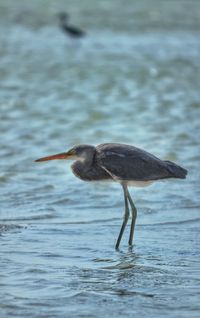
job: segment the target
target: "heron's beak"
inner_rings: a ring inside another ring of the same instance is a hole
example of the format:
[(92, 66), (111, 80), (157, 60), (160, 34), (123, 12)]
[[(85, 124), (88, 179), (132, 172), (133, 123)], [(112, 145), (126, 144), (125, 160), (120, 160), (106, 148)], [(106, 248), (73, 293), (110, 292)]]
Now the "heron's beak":
[(61, 159), (73, 159), (75, 156), (76, 155), (74, 150), (70, 150), (67, 152), (57, 154), (44, 157), (40, 158), (36, 160), (35, 161), (35, 162), (39, 162), (52, 160)]

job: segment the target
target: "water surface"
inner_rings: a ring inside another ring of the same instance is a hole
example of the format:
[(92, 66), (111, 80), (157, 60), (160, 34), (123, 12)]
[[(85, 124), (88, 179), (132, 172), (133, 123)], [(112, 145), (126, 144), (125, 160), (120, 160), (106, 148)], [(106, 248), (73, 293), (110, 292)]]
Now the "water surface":
[[(118, 1), (67, 1), (43, 1), (1, 1), (0, 68), (1, 87), (0, 92), (0, 148), (1, 162), (0, 185), (1, 189), (0, 208), (0, 299), (1, 317), (111, 317), (131, 317), (140, 315), (144, 317), (199, 317), (199, 268), (200, 184), (199, 180), (200, 138), (200, 96), (199, 55), (200, 49), (199, 22), (200, 2), (194, 1), (171, 1), (128, 1), (125, 7)], [(134, 247), (131, 251), (127, 246), (128, 228), (122, 242), (120, 252), (115, 252), (114, 247), (121, 223), (124, 208), (122, 190), (118, 184), (93, 184), (81, 182), (71, 174), (69, 162), (51, 162), (39, 165), (32, 162), (38, 157), (63, 151), (78, 143), (90, 143), (95, 145), (104, 142), (123, 142), (142, 147), (160, 157), (178, 162), (190, 171), (187, 179), (161, 182), (141, 190), (130, 189), (138, 210)], [(87, 30), (88, 36), (80, 41), (69, 40), (57, 27), (56, 13), (63, 10), (71, 12), (72, 22)]]

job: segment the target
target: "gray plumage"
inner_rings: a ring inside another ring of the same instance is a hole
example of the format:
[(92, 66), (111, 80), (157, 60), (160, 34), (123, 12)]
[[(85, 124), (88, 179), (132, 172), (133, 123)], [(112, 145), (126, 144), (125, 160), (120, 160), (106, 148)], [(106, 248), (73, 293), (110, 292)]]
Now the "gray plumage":
[(95, 147), (90, 145), (78, 145), (66, 152), (38, 159), (37, 162), (58, 159), (71, 159), (75, 160), (71, 167), (74, 174), (79, 178), (85, 181), (94, 181), (111, 180), (119, 182), (122, 186), (124, 195), (125, 211), (124, 218), (116, 244), (116, 249), (119, 249), (120, 242), (130, 214), (129, 206), (130, 205), (132, 217), (129, 239), (129, 245), (132, 246), (137, 211), (128, 190), (128, 185), (143, 186), (148, 185), (153, 182), (159, 180), (171, 178), (177, 178), (184, 179), (187, 174), (187, 170), (170, 161), (162, 160), (151, 154), (143, 150), (133, 146), (116, 143), (105, 143)]

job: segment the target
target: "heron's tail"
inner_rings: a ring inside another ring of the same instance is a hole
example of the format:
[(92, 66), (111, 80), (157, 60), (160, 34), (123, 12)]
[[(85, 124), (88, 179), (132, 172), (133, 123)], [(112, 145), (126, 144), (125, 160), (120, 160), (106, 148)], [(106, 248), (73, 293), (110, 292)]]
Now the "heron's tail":
[(187, 170), (174, 163), (170, 161), (165, 160), (167, 161), (164, 162), (167, 164), (167, 169), (169, 172), (171, 177), (185, 179), (188, 172)]

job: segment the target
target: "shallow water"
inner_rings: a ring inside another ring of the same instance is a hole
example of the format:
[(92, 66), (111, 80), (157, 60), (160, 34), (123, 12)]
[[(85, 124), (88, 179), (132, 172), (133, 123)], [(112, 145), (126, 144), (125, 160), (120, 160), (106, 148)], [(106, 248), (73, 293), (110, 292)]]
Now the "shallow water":
[[(200, 89), (199, 56), (200, 50), (199, 21), (200, 3), (196, 1), (176, 1), (137, 1), (128, 1), (128, 5), (121, 7), (121, 1), (68, 1), (67, 7), (65, 1), (33, 1), (1, 1), (0, 66), (0, 102), (1, 132), (0, 146), (1, 164), (0, 183), (1, 190), (0, 207), (0, 305), (1, 317), (100, 317), (140, 315), (144, 317), (199, 317), (199, 290), (200, 194), (199, 170), (200, 148)], [(188, 179), (161, 182), (144, 189), (130, 189), (138, 210), (134, 247), (130, 250), (127, 246), (128, 228), (123, 239), (120, 251), (116, 253), (114, 246), (122, 220), (123, 209), (123, 197), (121, 187), (116, 184), (93, 184), (81, 182), (71, 174), (69, 162), (32, 163), (38, 157), (63, 151), (78, 143), (100, 144), (104, 142), (124, 142), (144, 148), (162, 158), (173, 160), (189, 170)], [(80, 41), (69, 40), (57, 27), (56, 12), (67, 10), (72, 13), (74, 23), (88, 29), (88, 36)]]

